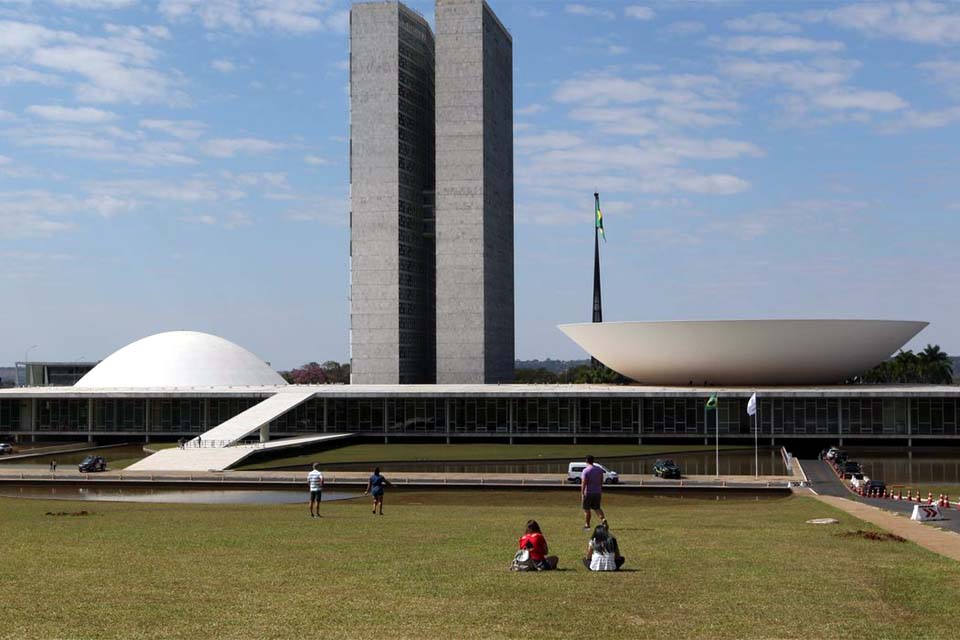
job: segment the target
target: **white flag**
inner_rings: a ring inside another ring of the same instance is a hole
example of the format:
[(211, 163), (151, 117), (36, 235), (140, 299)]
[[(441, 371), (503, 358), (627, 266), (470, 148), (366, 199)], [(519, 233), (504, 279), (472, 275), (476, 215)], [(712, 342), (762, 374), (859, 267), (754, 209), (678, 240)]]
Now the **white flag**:
[(757, 397), (755, 392), (750, 398), (747, 405), (747, 411), (748, 415), (752, 416), (756, 415), (757, 409)]

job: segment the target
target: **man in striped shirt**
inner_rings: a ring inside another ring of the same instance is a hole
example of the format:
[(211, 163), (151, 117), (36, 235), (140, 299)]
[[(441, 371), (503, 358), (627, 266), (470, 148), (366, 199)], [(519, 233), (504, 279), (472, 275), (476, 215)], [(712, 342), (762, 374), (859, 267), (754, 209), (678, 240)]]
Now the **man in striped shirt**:
[(318, 464), (314, 463), (312, 467), (312, 471), (308, 473), (307, 477), (310, 490), (310, 511), (311, 517), (320, 517), (320, 505), (322, 496), (323, 482), (323, 478), (322, 474), (318, 469)]

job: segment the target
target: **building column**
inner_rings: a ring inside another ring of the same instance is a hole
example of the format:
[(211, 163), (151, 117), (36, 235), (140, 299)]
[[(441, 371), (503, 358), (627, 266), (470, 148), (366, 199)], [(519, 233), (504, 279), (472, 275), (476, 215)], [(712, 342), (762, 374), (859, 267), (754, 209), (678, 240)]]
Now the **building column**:
[(206, 432), (209, 428), (209, 398), (204, 398), (203, 403), (203, 422), (201, 430), (201, 433)]
[(907, 399), (907, 425), (908, 447), (912, 447), (912, 400), (909, 396)]
[(87, 439), (88, 443), (93, 443), (94, 410), (94, 402), (93, 398), (88, 398), (88, 411), (87, 428), (88, 434)]
[(445, 398), (444, 401), (445, 413), (444, 417), (445, 419), (446, 441), (447, 445), (451, 443), (450, 432), (450, 405), (449, 398)]
[[(322, 430), (325, 434), (327, 430), (327, 399), (325, 396), (323, 399), (323, 407)], [(384, 421), (386, 421), (386, 410), (384, 413)]]
[(508, 401), (508, 426), (509, 440), (509, 444), (514, 444), (513, 431), (513, 411), (514, 401), (512, 397)]
[(37, 408), (37, 398), (30, 398), (30, 422), (29, 426), (31, 434), (31, 442), (36, 442)]
[(265, 443), (269, 441), (270, 437), (269, 436), (269, 421), (260, 426), (259, 438), (261, 443)]
[(144, 403), (144, 428), (147, 442), (149, 442), (150, 432), (152, 419), (151, 412), (151, 402), (149, 397), (146, 397)]

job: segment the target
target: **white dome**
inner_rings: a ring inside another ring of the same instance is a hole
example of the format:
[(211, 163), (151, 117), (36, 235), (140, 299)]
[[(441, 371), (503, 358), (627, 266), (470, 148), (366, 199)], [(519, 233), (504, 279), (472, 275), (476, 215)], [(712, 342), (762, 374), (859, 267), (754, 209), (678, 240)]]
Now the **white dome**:
[(228, 340), (205, 333), (189, 331), (172, 331), (153, 335), (134, 342), (114, 352), (78, 381), (75, 386), (86, 388), (150, 388), (229, 386), (273, 386), (286, 384), (282, 377), (254, 354)]

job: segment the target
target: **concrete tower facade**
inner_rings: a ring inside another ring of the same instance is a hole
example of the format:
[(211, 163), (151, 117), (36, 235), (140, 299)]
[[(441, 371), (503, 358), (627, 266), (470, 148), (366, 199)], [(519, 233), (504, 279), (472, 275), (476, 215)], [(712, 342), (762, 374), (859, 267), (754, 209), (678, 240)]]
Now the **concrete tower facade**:
[(492, 383), (512, 381), (514, 366), (513, 163), (512, 38), (484, 0), (436, 0), (436, 367), (438, 383)]
[(428, 24), (419, 14), (396, 2), (354, 4), (350, 15), (351, 239), (351, 381), (363, 384), (430, 383), (435, 380), (435, 254), (433, 222), (434, 154), (434, 37)]

